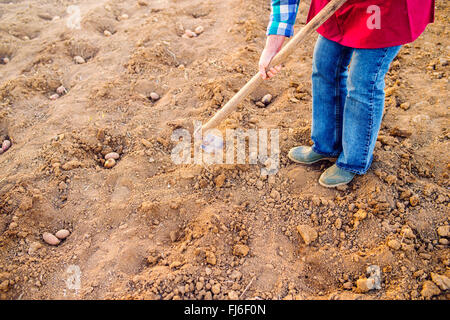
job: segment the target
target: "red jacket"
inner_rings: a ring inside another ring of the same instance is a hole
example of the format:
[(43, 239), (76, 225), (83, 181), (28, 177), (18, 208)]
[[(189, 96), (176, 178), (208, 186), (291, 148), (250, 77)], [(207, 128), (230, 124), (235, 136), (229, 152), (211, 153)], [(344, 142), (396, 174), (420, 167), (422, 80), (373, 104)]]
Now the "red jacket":
[[(318, 29), (318, 32), (327, 39), (337, 42), (345, 46), (356, 48), (380, 48), (400, 45), (414, 41), (425, 29), (428, 23), (434, 22), (434, 8), (435, 0), (348, 0), (343, 6)], [(308, 16), (308, 21), (312, 19), (330, 0), (312, 0)]]

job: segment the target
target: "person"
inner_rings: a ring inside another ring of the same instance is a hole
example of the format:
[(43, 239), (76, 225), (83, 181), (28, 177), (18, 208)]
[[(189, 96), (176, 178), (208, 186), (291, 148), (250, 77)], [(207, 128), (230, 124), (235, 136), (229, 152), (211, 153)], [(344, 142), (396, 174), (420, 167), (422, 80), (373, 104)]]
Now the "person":
[[(300, 146), (290, 149), (288, 156), (295, 163), (310, 164), (327, 159), (337, 161), (320, 175), (319, 182), (322, 186), (333, 187), (348, 184), (356, 174), (362, 175), (367, 172), (373, 159), (373, 153), (381, 123), (384, 105), (385, 76), (392, 61), (396, 56), (403, 44), (414, 41), (434, 19), (434, 0), (348, 0), (317, 30), (319, 34), (314, 50), (312, 68), (312, 125), (311, 132), (312, 146)], [(293, 35), (293, 29), (299, 5), (299, 0), (272, 0), (266, 43), (259, 62), (259, 70), (263, 79), (270, 79), (280, 71), (281, 66), (268, 67), (272, 59), (281, 48), (285, 40)], [(311, 20), (329, 1), (325, 0), (311, 0), (307, 21)]]

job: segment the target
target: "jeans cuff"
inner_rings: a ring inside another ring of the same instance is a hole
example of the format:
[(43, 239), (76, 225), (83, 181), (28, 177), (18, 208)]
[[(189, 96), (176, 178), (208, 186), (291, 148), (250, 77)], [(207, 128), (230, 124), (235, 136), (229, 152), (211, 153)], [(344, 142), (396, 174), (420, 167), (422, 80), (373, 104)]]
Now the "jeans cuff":
[(328, 153), (322, 152), (319, 150), (314, 146), (311, 147), (314, 152), (321, 155), (331, 157), (335, 157), (337, 158), (339, 156), (340, 152), (334, 153)]
[(360, 175), (364, 175), (368, 170), (368, 168), (361, 169), (357, 169), (353, 167), (350, 167), (346, 165), (344, 165), (340, 163), (336, 162), (336, 166), (343, 170), (347, 171)]

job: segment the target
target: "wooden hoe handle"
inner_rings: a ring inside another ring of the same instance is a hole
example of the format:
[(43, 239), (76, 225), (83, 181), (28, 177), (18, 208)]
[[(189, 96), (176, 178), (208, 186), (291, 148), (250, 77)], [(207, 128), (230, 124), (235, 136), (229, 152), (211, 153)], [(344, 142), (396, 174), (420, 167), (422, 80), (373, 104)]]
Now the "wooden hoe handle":
[[(272, 60), (270, 64), (272, 66), (280, 64), (286, 61), (288, 57), (292, 54), (297, 47), (299, 43), (311, 34), (338, 10), (347, 0), (332, 0), (311, 20), (284, 46)], [(213, 117), (204, 125), (202, 127), (203, 132), (206, 130), (213, 128), (217, 126), (234, 111), (241, 102), (263, 82), (262, 78), (259, 72), (251, 78)]]

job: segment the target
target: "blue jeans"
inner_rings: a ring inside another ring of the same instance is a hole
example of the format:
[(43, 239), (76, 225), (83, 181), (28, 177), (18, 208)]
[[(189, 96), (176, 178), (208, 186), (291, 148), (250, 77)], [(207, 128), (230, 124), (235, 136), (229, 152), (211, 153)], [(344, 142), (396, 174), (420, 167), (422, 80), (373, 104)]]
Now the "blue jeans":
[(313, 102), (311, 138), (314, 143), (312, 148), (316, 153), (337, 158), (336, 165), (342, 169), (359, 174), (365, 174), (373, 161), (373, 152), (380, 127), (383, 113), (385, 95), (384, 91), (385, 83), (384, 79), (391, 63), (399, 51), (401, 46), (373, 49), (357, 49), (344, 46), (319, 36), (314, 49), (312, 81)]

